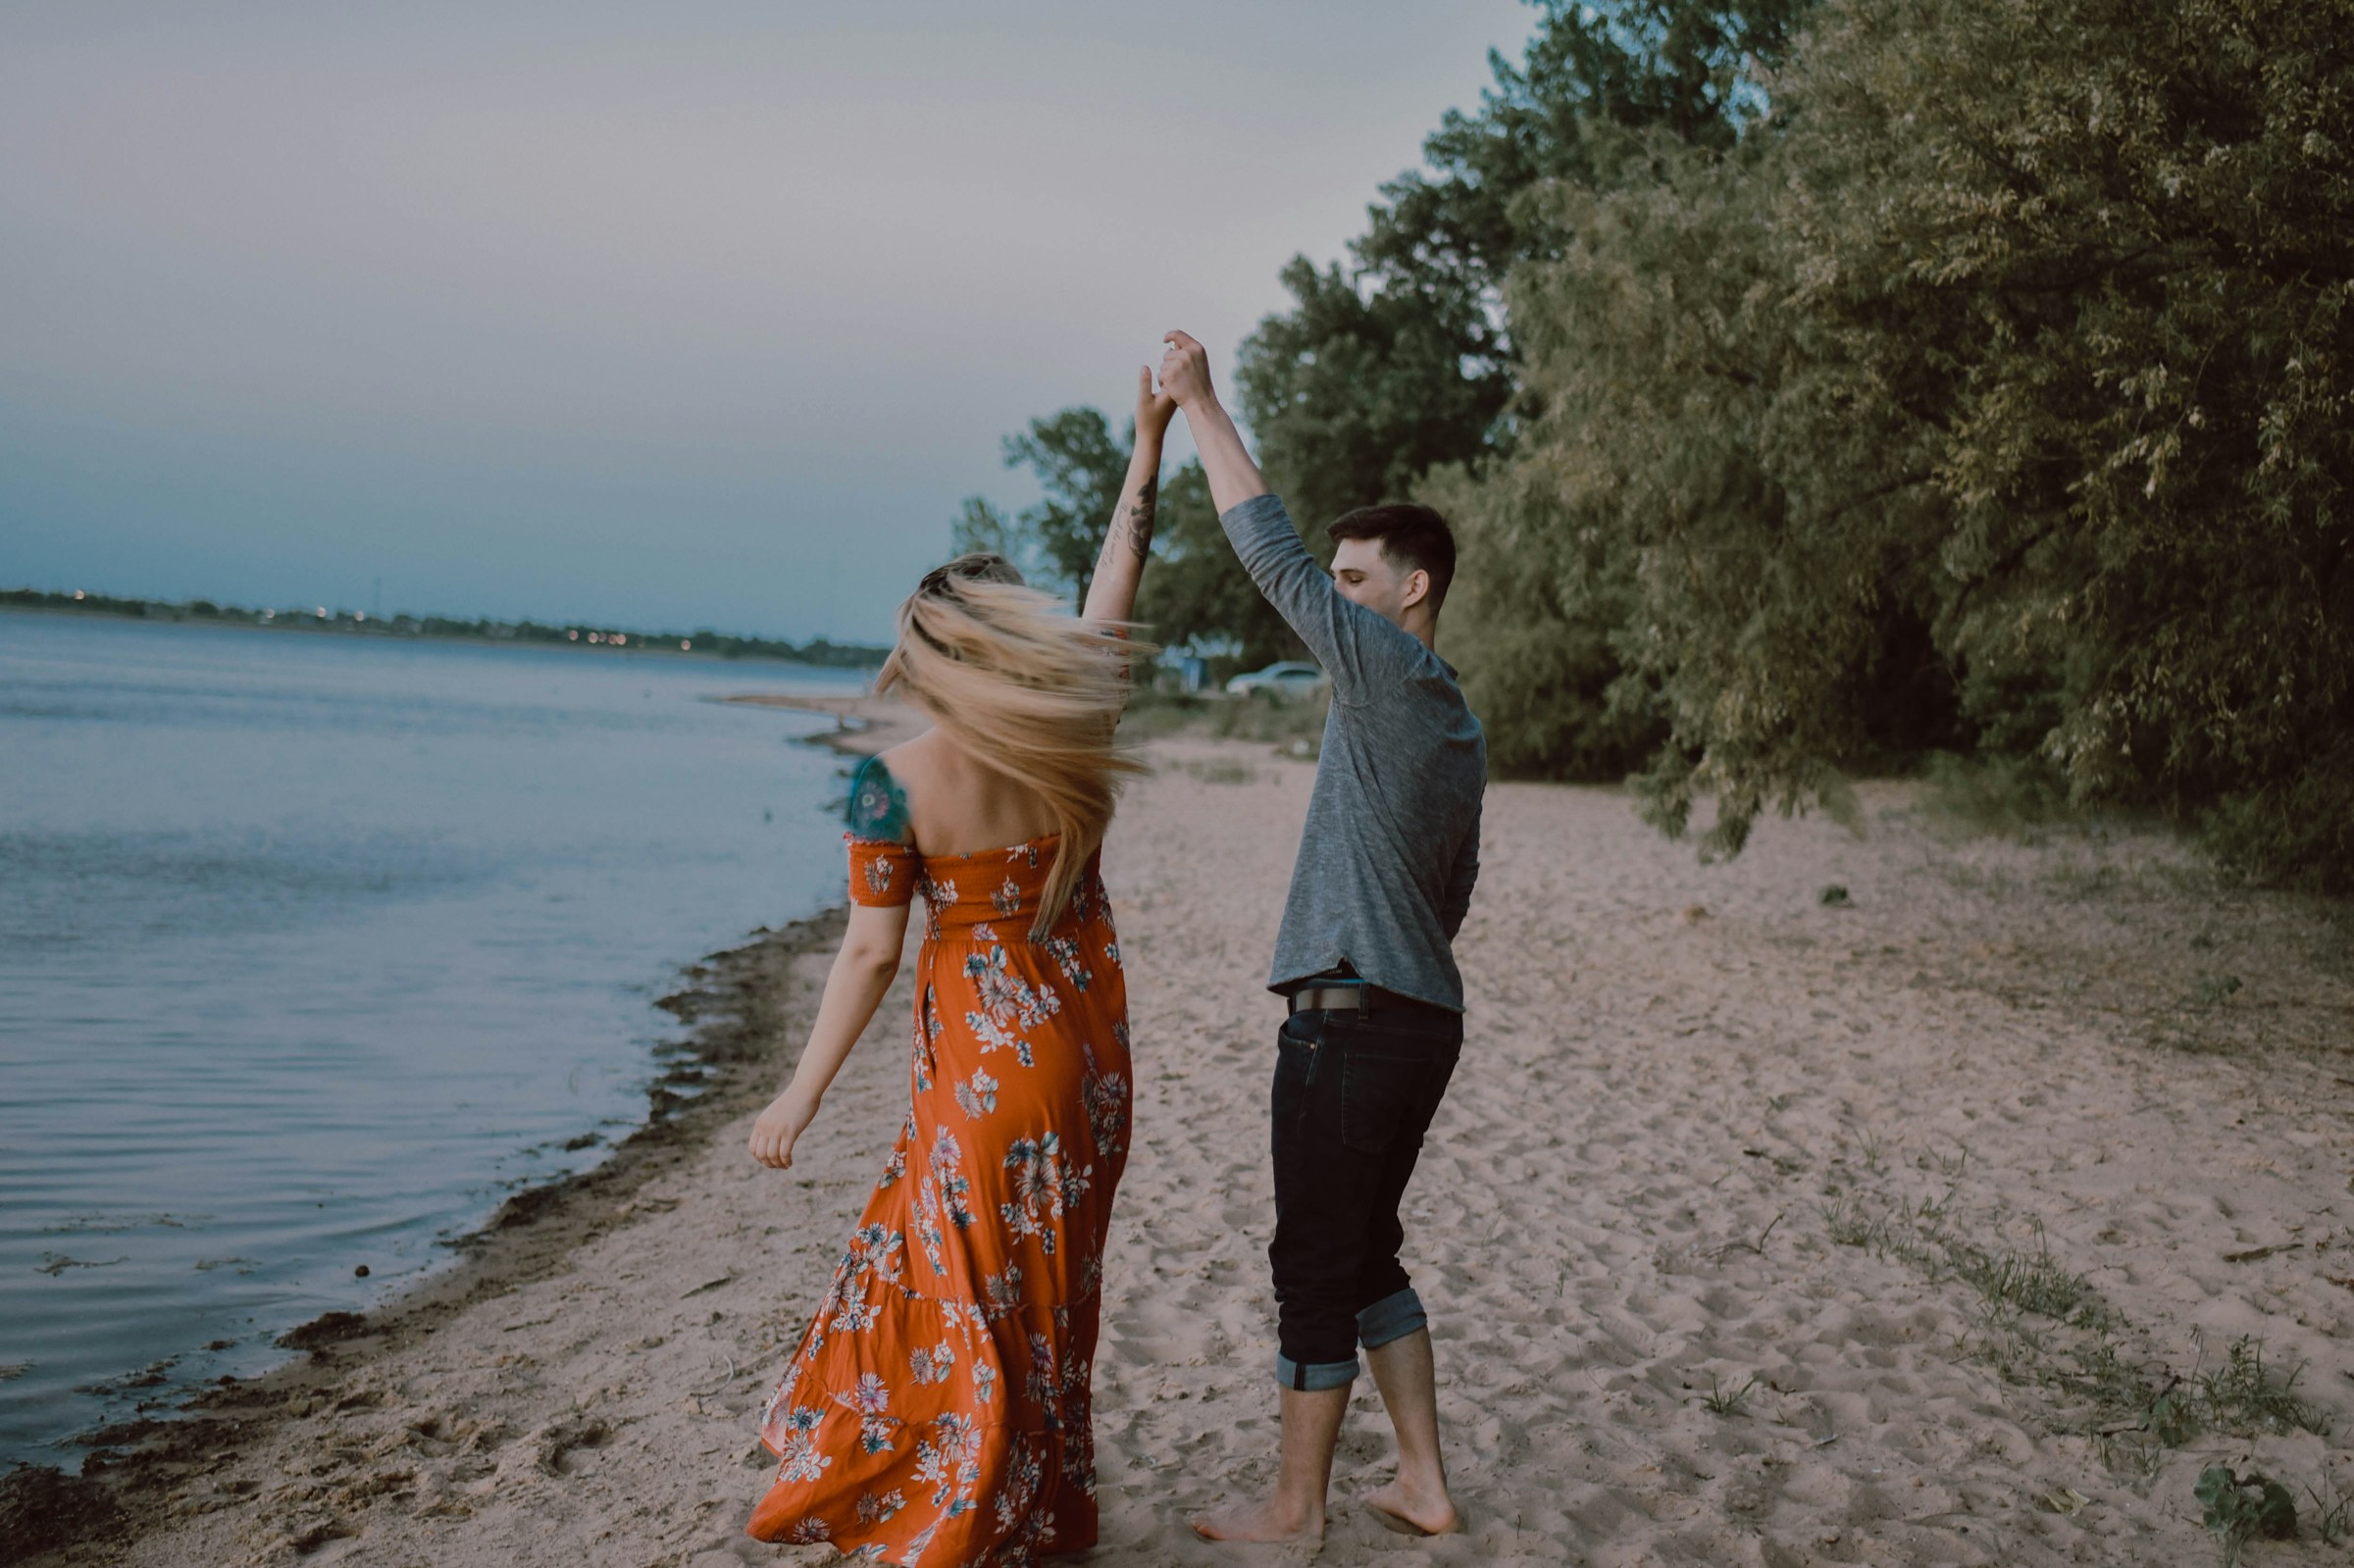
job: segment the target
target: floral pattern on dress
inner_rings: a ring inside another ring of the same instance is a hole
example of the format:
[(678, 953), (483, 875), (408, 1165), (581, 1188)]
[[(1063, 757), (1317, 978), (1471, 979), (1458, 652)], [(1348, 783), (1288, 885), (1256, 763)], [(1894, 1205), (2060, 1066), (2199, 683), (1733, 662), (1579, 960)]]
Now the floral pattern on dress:
[(1061, 998), (1052, 988), (1027, 981), (1009, 961), (1008, 950), (1002, 942), (993, 942), (984, 950), (967, 954), (963, 969), (980, 1006), (966, 1013), (966, 1023), (984, 1053), (1010, 1047), (1023, 1067), (1036, 1066), (1030, 1033), (1061, 1011)]
[(1077, 991), (1086, 992), (1093, 978), (1093, 971), (1086, 965), (1082, 948), (1077, 939), (1065, 936), (1049, 936), (1043, 944), (1066, 981)]
[(1084, 1550), (1098, 1535), (1090, 1382), (1098, 1333), (1104, 1240), (1130, 1137), (1132, 1066), (1116, 931), (1092, 858), (1050, 934), (1030, 938), (1055, 840), (971, 855), (924, 857), (908, 844), (852, 837), (849, 893), (856, 903), (925, 903), (910, 1040), (908, 1114), (799, 1348), (762, 1416), (762, 1435), (780, 1462), (749, 1528), (764, 1541), (826, 1541), (850, 1558), (939, 1567), (1029, 1564), (1040, 1552)]
[(978, 1070), (968, 1079), (958, 1082), (954, 1090), (956, 1101), (968, 1118), (977, 1119), (996, 1109), (998, 1082), (985, 1071)]

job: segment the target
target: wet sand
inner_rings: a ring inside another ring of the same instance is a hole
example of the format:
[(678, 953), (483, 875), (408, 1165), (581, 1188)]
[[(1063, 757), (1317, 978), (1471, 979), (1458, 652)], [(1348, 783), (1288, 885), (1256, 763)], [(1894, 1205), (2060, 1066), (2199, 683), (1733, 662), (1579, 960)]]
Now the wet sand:
[[(2354, 976), (2345, 931), (2324, 905), (2228, 887), (2155, 835), (2057, 834), (2041, 846), (1941, 839), (1899, 785), (1865, 787), (1866, 837), (1820, 821), (1765, 824), (1741, 860), (1710, 868), (1639, 825), (1619, 792), (1501, 784), (1489, 795), (1483, 879), (1458, 948), (1473, 1001), (1466, 1052), (1409, 1197), (1407, 1263), (1432, 1309), (1451, 1464), (1467, 1530), (1438, 1542), (1389, 1536), (1351, 1497), (1385, 1476), (1390, 1443), (1364, 1384), (1339, 1455), (1325, 1563), (1638, 1564), (2215, 1563), (2191, 1485), (2208, 1464), (2263, 1469), (2296, 1494), (2308, 1539), (2250, 1547), (2250, 1563), (2328, 1563), (2306, 1492), (2353, 1492)], [(831, 926), (763, 937), (711, 967), (681, 1010), (699, 1015), (719, 1083), (646, 1141), (502, 1228), (445, 1279), (273, 1378), (226, 1391), (216, 1410), (99, 1472), (120, 1514), (45, 1563), (682, 1564), (826, 1560), (825, 1549), (761, 1547), (739, 1532), (769, 1472), (751, 1423), (808, 1317), (899, 1122), (905, 1091), (903, 983), (845, 1070), (791, 1174), (761, 1170), (742, 1152), (751, 1115), (786, 1073), (824, 975)], [(1242, 1552), (1194, 1541), (1184, 1514), (1272, 1471), (1264, 1104), (1275, 1006), (1259, 987), (1312, 770), (1259, 746), (1155, 741), (1104, 853), (1131, 977), (1138, 1067), (1137, 1137), (1108, 1262), (1097, 1398), (1105, 1564), (1307, 1561), (1304, 1547)], [(2255, 1344), (2302, 1405), (2229, 1399), (2232, 1343)]]

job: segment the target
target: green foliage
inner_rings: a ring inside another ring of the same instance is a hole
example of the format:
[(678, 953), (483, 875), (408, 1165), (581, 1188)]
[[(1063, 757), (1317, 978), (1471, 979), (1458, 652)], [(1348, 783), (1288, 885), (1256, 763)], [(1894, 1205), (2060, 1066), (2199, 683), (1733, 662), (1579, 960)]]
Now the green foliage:
[(2348, 9), (2312, 0), (2255, 11), (2206, 0), (2152, 9), (2104, 0), (2060, 6), (1873, 3), (1838, 7), (1790, 83), (1802, 125), (1789, 140), (1795, 193), (1780, 216), (1801, 283), (1790, 303), (1838, 335), (1837, 369), (1857, 399), (1874, 398), (1926, 441), (1930, 513), (1907, 542), (1936, 558), (1934, 613), (1944, 653), (1982, 682), (2042, 688), (2058, 709), (2037, 741), (2079, 798), (2138, 798), (2188, 812), (2242, 801), (2279, 822), (2288, 796), (2321, 794), (2302, 840), (2346, 832), (2354, 785), (2313, 777), (2323, 748), (2347, 730), (2354, 612), (2343, 493), (2354, 467), (2346, 418), (2354, 349), (2354, 57), (2343, 48)]
[(1003, 438), (1003, 461), (1006, 468), (1029, 467), (1043, 492), (1042, 499), (1010, 521), (981, 496), (967, 497), (953, 530), (957, 549), (990, 549), (1013, 559), (1043, 586), (1068, 594), (1075, 603), (1083, 600), (1123, 482), (1131, 436), (1115, 438), (1106, 415), (1093, 407), (1073, 407), (1031, 422), (1027, 431)]
[[(1528, 413), (1500, 485), (1552, 491), (1545, 508), (1633, 583), (1612, 643), (1631, 677), (1655, 687), (1667, 733), (1642, 784), (1653, 820), (1681, 832), (1700, 796), (1715, 797), (1712, 847), (1737, 850), (1760, 810), (1822, 804), (1845, 771), (1929, 745), (2045, 762), (2075, 802), (2133, 800), (2210, 822), (2214, 841), (2257, 871), (2332, 887), (2354, 883), (2354, 586), (2344, 495), (2354, 476), (2354, 66), (2343, 0), (2302, 0), (2258, 11), (2203, 0), (2151, 9), (2113, 0), (1842, 0), (1825, 8), (1797, 58), (1771, 77), (1772, 116), (1729, 150), (1650, 133), (1628, 138), (1612, 183), (1563, 181), (1538, 198), (1565, 244), (1515, 269), (1507, 292)], [(1604, 608), (1564, 590), (1566, 616)], [(1472, 513), (1494, 529), (1510, 502)]]
[(2354, 1527), (2354, 1495), (2332, 1479), (2329, 1483), (2332, 1494), (2326, 1498), (2317, 1488), (2307, 1484), (2305, 1491), (2313, 1506), (2311, 1517), (2315, 1533), (2325, 1544), (2336, 1545)]
[[(1503, 772), (1634, 781), (1646, 815), (1671, 834), (1705, 822), (1704, 851), (1737, 852), (1763, 811), (1839, 810), (1850, 775), (1932, 757), (1932, 796), (2015, 831), (2096, 803), (2164, 811), (2250, 874), (2326, 890), (2354, 891), (2354, 49), (2351, 0), (1745, 0), (1541, 1), (1536, 34), (1472, 111), (1450, 113), (1425, 143), (1425, 165), (1386, 185), (1345, 266), (1288, 265), (1290, 305), (1252, 334), (1235, 378), (1269, 477), (1310, 525), (1360, 503), (1414, 495), (1457, 523), (1463, 563), (1442, 632)], [(1008, 452), (1039, 469), (1049, 502), (1016, 525), (1079, 582), (1118, 473), (1105, 422), (1067, 412)], [(1273, 656), (1207, 523), (1182, 525), (1170, 509), (1171, 588), (1154, 606), (1179, 640), (1227, 634)]]
[[(1837, 1193), (1820, 1210), (1829, 1240), (1917, 1268), (1934, 1284), (1949, 1278), (1969, 1286), (1976, 1296), (1972, 1350), (2013, 1385), (2041, 1388), (2061, 1400), (2062, 1427), (2093, 1438), (2111, 1464), (2125, 1459), (2151, 1474), (2164, 1450), (2182, 1446), (2210, 1431), (2241, 1437), (2300, 1430), (2327, 1437), (2331, 1425), (2322, 1410), (2293, 1391), (2301, 1367), (2282, 1375), (2266, 1360), (2261, 1340), (2246, 1336), (2230, 1343), (2223, 1364), (2209, 1371), (2204, 1357), (2185, 1374), (2173, 1374), (2133, 1353), (2145, 1335), (2052, 1250), (2039, 1223), (2032, 1250), (1980, 1241), (1958, 1227), (1955, 1214), (1957, 1187), (1935, 1201), (1894, 1201), (1866, 1189)], [(2354, 1510), (2341, 1499), (2331, 1527)]]
[(1265, 320), (1243, 347), (1237, 382), (1268, 475), (1301, 516), (1319, 523), (1355, 506), (1407, 497), (1415, 478), (1444, 463), (1473, 463), (1510, 438), (1502, 418), (1517, 386), (1515, 336), (1501, 308), (1505, 278), (1516, 264), (1559, 252), (1566, 233), (1530, 194), (1551, 180), (1608, 184), (1624, 142), (1612, 129), (1644, 126), (1698, 145), (1729, 147), (1762, 105), (1751, 74), (1781, 56), (1810, 0), (1744, 0), (1731, 4), (1622, 0), (1603, 5), (1536, 0), (1540, 21), (1520, 62), (1491, 54), (1495, 81), (1476, 112), (1450, 111), (1424, 144), (1425, 165), (1384, 185), (1347, 270), (1295, 257), (1281, 275), (1294, 306)]
[(1243, 414), (1254, 434), (1261, 468), (1298, 518), (1315, 528), (1352, 509), (1406, 496), (1415, 479), (1435, 465), (1471, 460), (1484, 450), (1511, 388), (1504, 366), (1471, 359), (1472, 347), (1487, 329), (1477, 299), (1405, 287), (1369, 290), (1335, 265), (1321, 271), (1296, 255), (1280, 275), (1295, 303), (1289, 312), (1267, 317), (1240, 348), (1235, 374)]
[(2329, 1425), (2327, 1417), (2293, 1391), (2303, 1367), (2293, 1367), (2283, 1376), (2265, 1361), (2261, 1340), (2243, 1335), (2228, 1345), (2225, 1364), (2213, 1372), (2202, 1372), (2193, 1379), (2202, 1408), (2210, 1424), (2235, 1432), (2286, 1432), (2299, 1429), (2326, 1436)]
[[(1566, 235), (1555, 211), (1529, 198), (1550, 180), (1608, 180), (1628, 153), (1623, 127), (1649, 126), (1699, 145), (1728, 149), (1764, 108), (1755, 73), (1782, 57), (1811, 0), (1742, 0), (1729, 4), (1622, 0), (1600, 6), (1537, 0), (1538, 25), (1521, 60), (1491, 55), (1495, 81), (1474, 113), (1451, 111), (1424, 144), (1425, 165), (1385, 185), (1346, 268), (1295, 257), (1280, 274), (1293, 306), (1264, 320), (1240, 350), (1234, 382), (1262, 466), (1321, 556), (1330, 554), (1318, 525), (1356, 506), (1407, 497), (1428, 475), (1452, 469), (1461, 479), (1512, 441), (1507, 407), (1518, 389), (1518, 352), (1503, 308), (1505, 277), (1517, 263), (1559, 253)], [(1619, 778), (1658, 741), (1661, 724), (1642, 682), (1623, 686), (1615, 637), (1628, 585), (1623, 570), (1582, 595), (1553, 581), (1530, 581), (1538, 604), (1516, 604), (1510, 570), (1464, 573), (1494, 587), (1451, 598), (1448, 627), (1492, 631), (1463, 639), (1465, 673), (1490, 730), (1492, 760), (1505, 770), (1585, 778)], [(955, 526), (958, 546), (1006, 552), (1060, 589), (1081, 592), (1120, 478), (1108, 423), (1093, 410), (1069, 409), (1007, 440), (1006, 462), (1035, 471), (1046, 499), (1010, 521), (974, 497)], [(1245, 664), (1295, 655), (1298, 646), (1227, 560), (1213, 520), (1172, 505), (1185, 470), (1164, 487), (1159, 564), (1146, 577), (1139, 613), (1166, 643), (1239, 643)]]
[(1598, 781), (1621, 779), (1657, 746), (1663, 734), (1655, 685), (1628, 676), (1620, 652), (1635, 599), (1628, 557), (1607, 550), (1598, 530), (1580, 524), (1537, 464), (1500, 465), (1481, 481), (1458, 467), (1436, 473), (1416, 493), (1453, 522), (1458, 538), (1458, 572), (1443, 617), (1444, 647), (1461, 670), (1466, 696), (1487, 732), (1491, 767), (1505, 773)]
[(1219, 525), (1201, 463), (1193, 459), (1166, 476), (1160, 485), (1152, 560), (1140, 584), (1136, 616), (1164, 646), (1227, 649), (1219, 668), (1254, 669), (1279, 660), (1305, 658), (1305, 649), (1242, 569)]
[(2222, 1464), (2206, 1466), (2194, 1484), (2194, 1496), (2203, 1506), (2203, 1524), (2226, 1543), (2226, 1563), (2236, 1562), (2242, 1544), (2253, 1539), (2290, 1540), (2297, 1535), (2296, 1508), (2287, 1488), (2252, 1469), (2244, 1478)]
[(957, 517), (951, 522), (951, 550), (953, 554), (983, 553), (996, 554), (1017, 563), (1024, 549), (1015, 525), (998, 507), (977, 494), (965, 497)]

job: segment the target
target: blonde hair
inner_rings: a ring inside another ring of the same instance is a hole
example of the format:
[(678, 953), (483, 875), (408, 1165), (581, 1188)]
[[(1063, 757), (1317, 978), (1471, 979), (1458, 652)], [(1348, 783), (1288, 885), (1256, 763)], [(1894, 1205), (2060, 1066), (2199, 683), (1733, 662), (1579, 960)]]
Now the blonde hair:
[(998, 555), (976, 552), (929, 572), (897, 612), (897, 641), (876, 678), (878, 694), (897, 687), (977, 763), (1038, 793), (1051, 814), (1059, 839), (1030, 938), (1044, 940), (1068, 906), (1085, 865), (1100, 843), (1123, 777), (1143, 770), (1115, 741), (1115, 728), (1128, 694), (1130, 661), (1153, 652), (1115, 624), (1082, 621), (1049, 594), (1025, 585), (1017, 569)]

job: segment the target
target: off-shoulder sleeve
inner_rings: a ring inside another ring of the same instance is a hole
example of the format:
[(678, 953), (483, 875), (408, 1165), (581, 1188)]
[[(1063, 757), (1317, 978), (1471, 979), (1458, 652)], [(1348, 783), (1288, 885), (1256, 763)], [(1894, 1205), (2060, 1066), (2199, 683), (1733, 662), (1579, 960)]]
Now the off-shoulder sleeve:
[(911, 903), (919, 877), (920, 858), (911, 844), (867, 838), (845, 832), (849, 864), (848, 893), (853, 904), (876, 906), (896, 906)]

